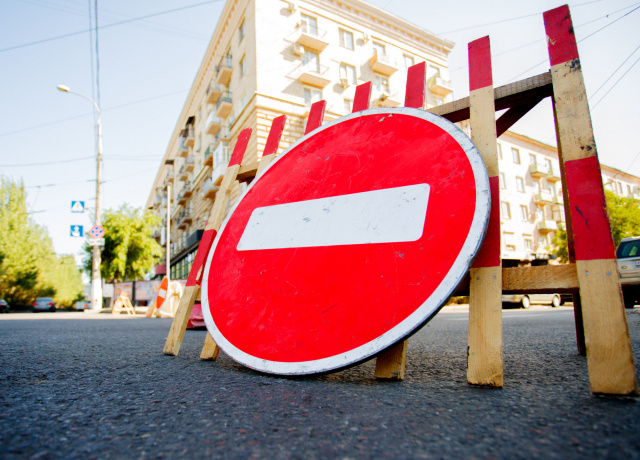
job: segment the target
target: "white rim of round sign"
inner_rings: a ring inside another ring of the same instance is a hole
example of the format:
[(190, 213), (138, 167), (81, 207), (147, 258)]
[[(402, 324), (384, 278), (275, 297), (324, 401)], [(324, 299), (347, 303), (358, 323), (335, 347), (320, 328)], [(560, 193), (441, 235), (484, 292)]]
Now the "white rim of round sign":
[[(486, 168), (479, 152), (466, 134), (456, 126), (447, 120), (432, 113), (412, 108), (400, 107), (396, 108), (374, 108), (350, 114), (332, 121), (311, 132), (289, 147), (265, 168), (260, 175), (255, 178), (228, 213), (217, 234), (208, 255), (203, 274), (202, 291), (203, 316), (207, 329), (217, 344), (233, 359), (250, 368), (263, 372), (284, 375), (303, 375), (333, 371), (352, 366), (367, 360), (389, 347), (413, 334), (428, 322), (439, 310), (451, 295), (470, 267), (481, 246), (488, 224), (491, 202), (489, 180)], [(349, 351), (325, 358), (301, 362), (288, 362), (268, 360), (255, 357), (239, 349), (224, 337), (213, 320), (208, 303), (208, 279), (214, 252), (229, 220), (244, 198), (263, 175), (290, 151), (311, 137), (324, 130), (351, 119), (385, 113), (406, 115), (421, 118), (432, 123), (447, 132), (461, 147), (464, 151), (474, 174), (476, 189), (476, 198), (475, 209), (469, 233), (451, 268), (440, 284), (429, 297), (404, 320), (375, 339)]]

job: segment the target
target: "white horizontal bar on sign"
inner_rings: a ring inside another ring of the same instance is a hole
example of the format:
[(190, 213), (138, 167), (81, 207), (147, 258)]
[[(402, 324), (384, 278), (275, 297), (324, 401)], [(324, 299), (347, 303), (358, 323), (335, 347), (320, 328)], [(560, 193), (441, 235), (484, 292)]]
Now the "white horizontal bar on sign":
[(237, 246), (238, 251), (254, 250), (346, 245), (416, 241), (422, 236), (426, 216), (430, 187), (427, 183), (351, 194), (257, 208), (253, 212), (241, 237)]

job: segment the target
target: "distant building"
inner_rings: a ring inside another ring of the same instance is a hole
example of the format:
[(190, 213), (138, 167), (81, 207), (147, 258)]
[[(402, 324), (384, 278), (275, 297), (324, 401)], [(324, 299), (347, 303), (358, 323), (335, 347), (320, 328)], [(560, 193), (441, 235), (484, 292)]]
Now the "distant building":
[[(173, 133), (146, 204), (164, 219), (171, 218), (171, 278), (186, 278), (191, 265), (219, 184), (227, 166), (231, 149), (240, 130), (249, 127), (254, 130), (247, 151), (249, 160), (255, 160), (263, 150), (271, 122), (277, 115), (286, 114), (288, 118), (280, 148), (280, 152), (302, 136), (310, 105), (321, 99), (327, 100), (326, 121), (350, 113), (356, 85), (368, 81), (373, 82), (372, 99), (374, 106), (403, 106), (407, 67), (423, 61), (427, 62), (428, 84), (427, 105), (431, 107), (452, 100), (452, 88), (448, 74), (448, 56), (453, 47), (453, 43), (361, 0), (228, 0), (224, 8)], [(166, 216), (166, 187), (171, 183), (172, 205), (171, 217)], [(166, 236), (163, 225), (155, 236), (164, 244)], [(239, 195), (242, 187), (238, 186), (233, 191), (232, 200)], [(155, 274), (163, 275), (164, 266), (158, 266)]]

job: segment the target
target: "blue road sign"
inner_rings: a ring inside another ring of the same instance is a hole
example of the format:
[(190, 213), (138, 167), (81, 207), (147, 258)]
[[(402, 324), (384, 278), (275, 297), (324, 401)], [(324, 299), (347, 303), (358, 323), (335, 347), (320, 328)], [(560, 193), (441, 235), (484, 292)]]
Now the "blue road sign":
[(81, 225), (71, 225), (70, 228), (70, 236), (73, 237), (83, 237), (83, 226)]
[(84, 213), (84, 201), (71, 201), (71, 212), (74, 213)]

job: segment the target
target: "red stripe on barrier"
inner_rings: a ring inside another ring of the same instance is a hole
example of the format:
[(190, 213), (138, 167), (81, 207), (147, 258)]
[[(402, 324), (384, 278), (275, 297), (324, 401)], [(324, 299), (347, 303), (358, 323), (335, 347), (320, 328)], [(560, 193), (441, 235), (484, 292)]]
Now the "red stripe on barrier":
[(579, 58), (577, 47), (573, 26), (568, 5), (562, 6), (548, 11), (543, 14), (551, 67), (552, 66)]
[(426, 100), (426, 62), (422, 62), (408, 68), (405, 97), (405, 107), (424, 108)]
[(213, 229), (209, 230), (205, 230), (202, 238), (199, 244), (197, 252), (186, 283), (187, 286), (201, 285), (202, 278), (204, 270), (204, 266), (208, 255), (216, 235), (217, 231)]
[(264, 156), (276, 153), (278, 148), (285, 125), (286, 121), (286, 115), (281, 115), (273, 120), (268, 136), (263, 154)]
[(370, 101), (372, 84), (371, 82), (366, 82), (356, 87), (353, 105), (352, 113), (368, 109), (370, 105)]
[(566, 184), (569, 199), (576, 260), (586, 260), (611, 259), (615, 258), (615, 253), (607, 211), (599, 161), (596, 156), (587, 158), (567, 161), (565, 164)]
[(239, 133), (237, 141), (235, 145), (234, 150), (229, 162), (229, 166), (239, 165), (241, 164), (252, 132), (251, 128), (246, 128)]
[(473, 268), (488, 267), (496, 267), (501, 265), (501, 260), (500, 256), (501, 252), (500, 233), (500, 208), (499, 185), (499, 178), (497, 176), (489, 178), (491, 194), (491, 208), (488, 226), (484, 241), (478, 254), (473, 264)]
[(305, 131), (305, 135), (317, 128), (321, 126), (323, 121), (326, 104), (326, 100), (322, 100), (316, 102), (312, 104), (309, 115)]
[(489, 35), (473, 41), (468, 44), (469, 75), (470, 91), (493, 85), (492, 76), (492, 68)]

